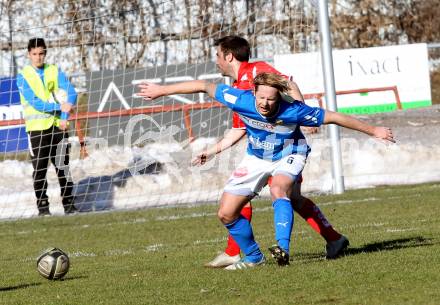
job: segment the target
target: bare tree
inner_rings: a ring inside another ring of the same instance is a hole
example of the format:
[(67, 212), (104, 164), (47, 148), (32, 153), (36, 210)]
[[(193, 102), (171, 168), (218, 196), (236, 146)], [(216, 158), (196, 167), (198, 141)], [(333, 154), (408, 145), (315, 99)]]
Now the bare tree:
[[(145, 22), (145, 18), (152, 17), (153, 23), (153, 35), (161, 35), (161, 31), (159, 19), (157, 10), (157, 6), (154, 1), (155, 0), (148, 0), (149, 8), (151, 9), (151, 13), (148, 15), (144, 15), (143, 18), (144, 22)], [(163, 40), (164, 48), (164, 63), (165, 65), (168, 61), (168, 49), (167, 40)], [(147, 43), (143, 43), (144, 47)], [(144, 24), (145, 27), (145, 23)]]
[(10, 53), (10, 62), (9, 71), (10, 75), (16, 75), (17, 73), (17, 66), (13, 41), (13, 35), (14, 31), (13, 24), (13, 17), (14, 19), (13, 13), (14, 11), (12, 6), (13, 6), (14, 1), (12, 0), (7, 0), (5, 4), (7, 19), (8, 17), (8, 25), (9, 29), (8, 34), (8, 42)]
[(67, 18), (66, 19), (70, 21), (70, 28), (69, 32), (73, 34), (73, 41), (65, 41), (65, 44), (74, 46), (79, 48), (81, 69), (84, 71), (90, 70), (90, 65), (88, 57), (88, 49), (86, 42), (94, 38), (94, 26), (95, 18), (93, 18), (94, 10), (93, 8), (96, 6), (96, 1), (92, 0), (69, 0), (67, 3), (67, 8), (64, 10)]
[[(174, 59), (175, 61), (190, 62), (211, 58), (211, 40), (229, 34), (241, 35), (247, 38), (255, 48), (258, 41), (267, 41), (259, 47), (263, 49), (271, 45), (267, 42), (268, 37), (275, 38), (288, 46), (292, 52), (313, 50), (317, 46), (319, 33), (317, 29), (316, 10), (308, 0), (183, 0), (185, 10), (177, 10), (167, 2), (160, 0), (54, 0), (57, 13), (41, 10), (38, 17), (43, 23), (47, 17), (62, 16), (57, 22), (40, 26), (42, 34), (51, 33), (49, 45), (59, 48), (72, 48), (72, 54), (79, 54), (79, 66), (71, 69), (86, 71), (97, 69), (124, 67), (132, 67), (142, 64), (170, 63), (168, 44), (170, 41), (187, 42), (186, 59)], [(363, 47), (422, 42), (440, 42), (440, 7), (437, 0), (347, 0), (341, 1), (331, 0), (329, 5), (333, 44), (335, 48)], [(12, 0), (2, 0), (1, 5), (2, 15), (9, 30), (1, 32), (0, 49), (11, 53), (11, 74), (15, 73), (15, 49), (26, 48), (26, 41), (15, 38), (28, 36), (32, 27), (22, 23), (19, 29), (13, 28), (17, 18), (23, 18), (24, 9)], [(147, 57), (145, 52), (151, 48), (159, 49), (159, 45), (164, 47), (160, 57), (153, 56)], [(175, 18), (182, 26), (177, 29), (169, 25), (174, 23)]]
[(440, 21), (438, 17), (440, 14), (440, 7), (437, 0), (427, 0), (423, 1), (413, 0), (346, 0), (343, 3), (333, 0), (330, 6), (331, 12), (331, 20), (333, 44), (338, 48), (367, 47), (405, 43), (428, 42), (435, 42), (440, 41)]
[(192, 42), (191, 35), (192, 31), (191, 20), (192, 19), (191, 12), (191, 4), (190, 0), (184, 0), (185, 8), (186, 16), (185, 14), (186, 24), (186, 32), (188, 33), (187, 37), (188, 45), (188, 63), (192, 63)]
[(138, 13), (138, 17), (140, 28), (141, 29), (140, 34), (134, 55), (133, 56), (130, 60), (128, 64), (128, 66), (133, 67), (137, 65), (142, 57), (144, 56), (146, 49), (147, 44), (143, 42), (147, 39), (147, 32), (145, 16), (144, 8), (141, 5), (140, 1), (136, 0), (134, 1), (133, 2), (133, 10)]
[(200, 1), (199, 5), (199, 9), (197, 21), (198, 21), (198, 26), (200, 30), (200, 37), (202, 46), (203, 54), (202, 59), (206, 61), (211, 58), (211, 48), (209, 40), (212, 32), (211, 31), (212, 27), (210, 27), (211, 15), (210, 10), (213, 4), (210, 0)]

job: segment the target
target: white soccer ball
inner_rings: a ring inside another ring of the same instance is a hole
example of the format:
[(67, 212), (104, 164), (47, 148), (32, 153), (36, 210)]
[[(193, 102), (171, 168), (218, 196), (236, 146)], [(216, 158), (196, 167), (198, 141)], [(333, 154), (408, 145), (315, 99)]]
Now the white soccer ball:
[(60, 249), (56, 248), (49, 248), (40, 255), (37, 260), (37, 269), (40, 274), (47, 279), (51, 280), (55, 280), (60, 279), (68, 272), (70, 264), (68, 255)]
[(55, 93), (54, 91), (50, 96), (49, 101), (51, 103), (57, 103), (62, 104), (67, 102), (67, 99), (68, 95), (66, 91), (62, 89), (58, 89)]

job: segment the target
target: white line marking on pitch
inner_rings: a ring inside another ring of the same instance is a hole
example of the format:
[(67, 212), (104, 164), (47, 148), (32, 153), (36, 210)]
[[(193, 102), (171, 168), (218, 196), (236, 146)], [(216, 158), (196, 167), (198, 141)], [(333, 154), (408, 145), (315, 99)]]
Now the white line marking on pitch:
[(162, 244), (152, 244), (154, 245), (146, 246), (144, 250), (147, 252), (155, 252), (160, 251), (158, 250), (164, 247), (164, 245)]
[(415, 231), (419, 229), (417, 228), (410, 228), (406, 229), (387, 229), (386, 232), (393, 233), (400, 232)]
[(95, 257), (98, 255), (92, 252), (85, 252), (79, 251), (75, 251), (67, 254), (71, 257)]

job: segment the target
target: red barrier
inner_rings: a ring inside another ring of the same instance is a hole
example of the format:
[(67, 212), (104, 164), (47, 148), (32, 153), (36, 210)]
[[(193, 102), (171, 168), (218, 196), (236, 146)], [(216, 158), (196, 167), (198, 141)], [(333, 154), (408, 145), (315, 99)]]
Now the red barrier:
[[(389, 91), (393, 91), (395, 97), (397, 108), (397, 109), (402, 110), (402, 107), (400, 97), (398, 91), (397, 86), (391, 86), (389, 87), (368, 88), (356, 89), (354, 90), (336, 91), (336, 95), (343, 95), (360, 93), (379, 92)], [(304, 94), (304, 98), (307, 99), (317, 99), (319, 102), (320, 107), (323, 107), (322, 98), (325, 94), (326, 93), (314, 93), (312, 94)]]
[[(190, 140), (194, 139), (191, 120), (191, 111), (220, 107), (225, 107), (221, 104), (216, 102), (210, 102), (208, 103), (203, 103), (167, 106), (154, 106), (142, 108), (136, 108), (125, 110), (120, 110), (101, 112), (87, 112), (72, 114), (69, 119), (69, 121), (74, 121), (75, 132), (78, 137), (81, 148), (80, 154), (81, 158), (87, 157), (87, 153), (84, 133), (80, 127), (80, 121), (90, 119), (104, 118), (126, 116), (131, 116), (141, 114), (152, 114), (166, 112), (174, 112), (178, 111), (182, 112), (185, 126)], [(393, 91), (396, 101), (397, 107), (400, 111), (402, 107), (400, 99), (396, 85), (391, 87), (371, 88), (366, 88), (353, 90), (337, 91), (335, 95), (341, 95), (372, 92), (389, 91)], [(326, 93), (315, 93), (311, 94), (304, 94), (304, 99), (317, 99), (321, 108), (323, 105), (322, 98)], [(11, 120), (0, 121), (0, 126), (12, 126), (25, 124), (23, 119)]]

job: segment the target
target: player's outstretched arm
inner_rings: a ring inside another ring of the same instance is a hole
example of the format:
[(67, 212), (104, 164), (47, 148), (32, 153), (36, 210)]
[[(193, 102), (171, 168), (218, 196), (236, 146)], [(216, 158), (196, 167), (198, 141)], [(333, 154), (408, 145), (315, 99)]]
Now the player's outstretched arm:
[(225, 136), (224, 138), (214, 145), (203, 151), (199, 153), (196, 157), (192, 159), (191, 164), (194, 165), (202, 165), (208, 161), (214, 156), (227, 149), (237, 143), (246, 133), (246, 129), (231, 129)]
[(216, 85), (202, 80), (196, 80), (194, 81), (182, 82), (169, 85), (160, 85), (152, 83), (145, 82), (138, 85), (139, 91), (137, 95), (144, 98), (146, 100), (152, 100), (162, 96), (166, 96), (174, 94), (189, 94), (193, 93), (206, 92), (210, 97), (214, 97), (215, 93)]
[(362, 132), (380, 139), (383, 139), (395, 143), (395, 142), (391, 128), (379, 126), (370, 125), (351, 116), (336, 112), (330, 111), (325, 111), (324, 124), (330, 124), (332, 123), (348, 128)]

